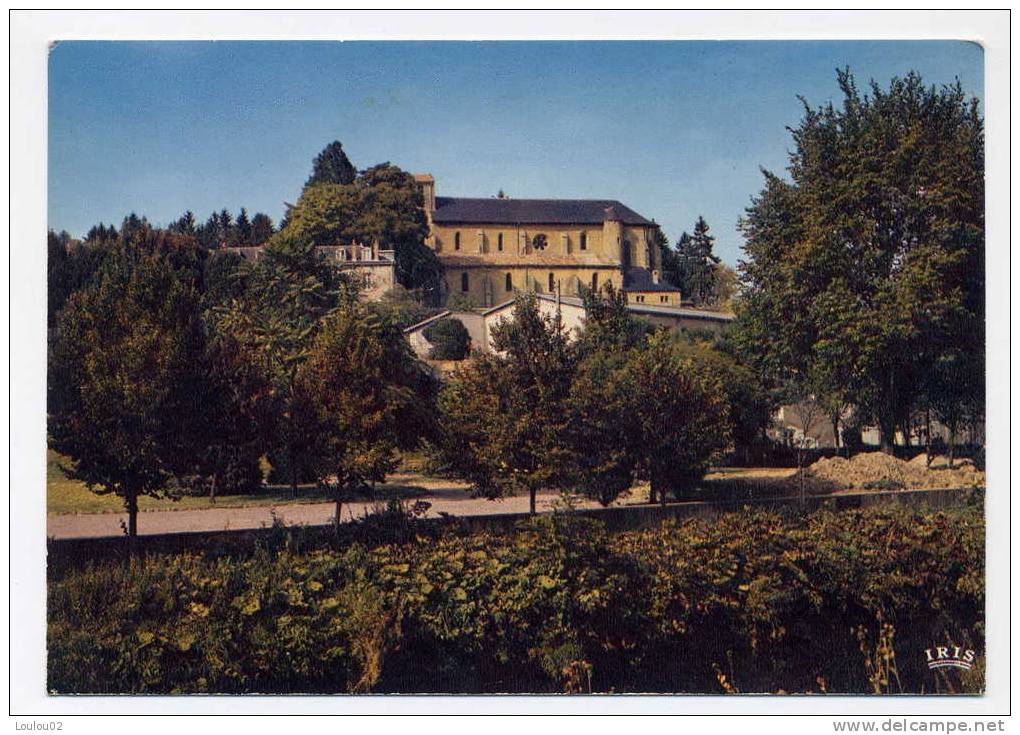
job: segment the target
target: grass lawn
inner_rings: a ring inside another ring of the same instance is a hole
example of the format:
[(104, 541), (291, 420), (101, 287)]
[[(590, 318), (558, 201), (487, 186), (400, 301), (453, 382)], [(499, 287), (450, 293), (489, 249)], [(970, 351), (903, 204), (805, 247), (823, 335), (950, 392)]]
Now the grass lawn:
[[(211, 503), (208, 497), (183, 497), (177, 500), (142, 496), (139, 500), (139, 510), (172, 510), (264, 506), (332, 501), (331, 497), (313, 485), (299, 486), (297, 495), (292, 494), (289, 486), (269, 486), (262, 493), (250, 495), (218, 495), (215, 505)], [(68, 479), (59, 466), (68, 464), (67, 458), (49, 449), (47, 455), (47, 513), (85, 513), (124, 512), (123, 499), (111, 494), (100, 495), (90, 492), (82, 482)], [(416, 483), (390, 482), (377, 486), (376, 499), (383, 501), (396, 497), (403, 499), (419, 497), (427, 494), (427, 490)], [(400, 475), (401, 480), (408, 479)]]
[[(791, 480), (797, 470), (781, 468), (718, 468), (709, 473), (691, 499), (704, 500), (738, 500), (789, 494)], [(299, 486), (297, 495), (292, 494), (289, 486), (270, 486), (255, 495), (220, 495), (212, 505), (208, 497), (184, 497), (177, 499), (143, 497), (139, 499), (140, 510), (173, 510), (265, 506), (274, 506), (298, 503), (327, 502), (333, 500), (326, 493), (312, 485)], [(61, 455), (51, 450), (47, 453), (47, 512), (57, 514), (124, 512), (123, 501), (115, 495), (98, 495), (89, 491), (82, 482), (67, 479), (59, 466), (69, 462)], [(377, 486), (375, 498), (383, 502), (394, 497), (405, 499), (427, 496), (438, 487), (449, 487), (452, 482), (422, 476), (412, 456), (403, 465), (402, 472), (393, 476), (390, 482)], [(624, 504), (648, 502), (648, 484), (640, 484), (632, 488), (629, 497), (621, 499)]]

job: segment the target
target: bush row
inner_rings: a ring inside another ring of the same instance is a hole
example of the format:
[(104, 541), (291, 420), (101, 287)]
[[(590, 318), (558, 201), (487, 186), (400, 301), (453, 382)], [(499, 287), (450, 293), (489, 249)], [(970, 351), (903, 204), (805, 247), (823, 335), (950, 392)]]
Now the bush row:
[(301, 552), (263, 545), (245, 556), (167, 555), (125, 563), (108, 560), (50, 572), (48, 687), (60, 693), (637, 692), (971, 692), (983, 689), (983, 672), (927, 671), (924, 649), (952, 643), (982, 651), (984, 609), (983, 520), (979, 507), (937, 512), (882, 508), (785, 517), (765, 512), (734, 513), (713, 521), (667, 522), (653, 529), (610, 534), (596, 523), (559, 515), (528, 522), (510, 534), (453, 536), (369, 549), (362, 546)]

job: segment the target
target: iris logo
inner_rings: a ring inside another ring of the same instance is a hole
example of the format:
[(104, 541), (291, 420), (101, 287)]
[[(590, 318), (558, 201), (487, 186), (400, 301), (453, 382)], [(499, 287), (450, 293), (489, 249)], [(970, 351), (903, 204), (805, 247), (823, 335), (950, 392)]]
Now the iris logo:
[(975, 657), (975, 652), (969, 649), (965, 650), (958, 646), (945, 646), (925, 650), (928, 668), (933, 670), (942, 668), (953, 667), (967, 670), (971, 670)]

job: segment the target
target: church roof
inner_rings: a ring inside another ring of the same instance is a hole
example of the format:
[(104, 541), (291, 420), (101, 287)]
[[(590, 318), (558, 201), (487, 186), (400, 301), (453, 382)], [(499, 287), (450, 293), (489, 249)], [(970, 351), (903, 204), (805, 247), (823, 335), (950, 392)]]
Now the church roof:
[(630, 267), (624, 273), (624, 277), (623, 290), (633, 292), (679, 292), (680, 289), (666, 282), (661, 280), (657, 283), (653, 280), (651, 271), (646, 268), (640, 267)]
[(515, 225), (584, 224), (601, 225), (607, 217), (606, 209), (611, 209), (616, 219), (627, 225), (655, 226), (652, 222), (616, 200), (532, 199), (486, 198), (437, 197), (433, 220), (436, 224), (502, 224)]

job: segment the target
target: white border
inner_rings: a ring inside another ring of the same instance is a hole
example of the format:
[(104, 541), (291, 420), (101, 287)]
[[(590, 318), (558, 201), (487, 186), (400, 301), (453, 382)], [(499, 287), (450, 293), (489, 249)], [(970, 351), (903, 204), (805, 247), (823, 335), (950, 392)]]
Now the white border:
[[(653, 11), (349, 12), (12, 11), (10, 18), (10, 76), (11, 204), (10, 299), (10, 382), (11, 552), (16, 563), (11, 575), (11, 710), (20, 722), (66, 719), (65, 729), (89, 728), (101, 721), (66, 720), (70, 714), (204, 714), (475, 713), (670, 714), (842, 714), (850, 717), (913, 714), (952, 716), (1004, 715), (1009, 711), (1007, 655), (1010, 649), (1008, 552), (1009, 546), (1009, 386), (1009, 271), (1003, 266), (1009, 259), (1009, 17), (1006, 11), (824, 11)], [(985, 47), (985, 107), (987, 140), (988, 382), (988, 631), (988, 688), (985, 697), (944, 699), (816, 697), (812, 698), (622, 697), (572, 698), (403, 697), (211, 698), (52, 698), (45, 696), (45, 546), (44, 486), (45, 344), (46, 117), (47, 41), (60, 38), (95, 39), (877, 39), (935, 38), (975, 40)], [(783, 718), (782, 732), (832, 731), (828, 721)], [(137, 729), (135, 718), (102, 719), (102, 731)], [(330, 725), (304, 719), (299, 725), (311, 729)], [(770, 724), (755, 721), (753, 728), (772, 730)]]

